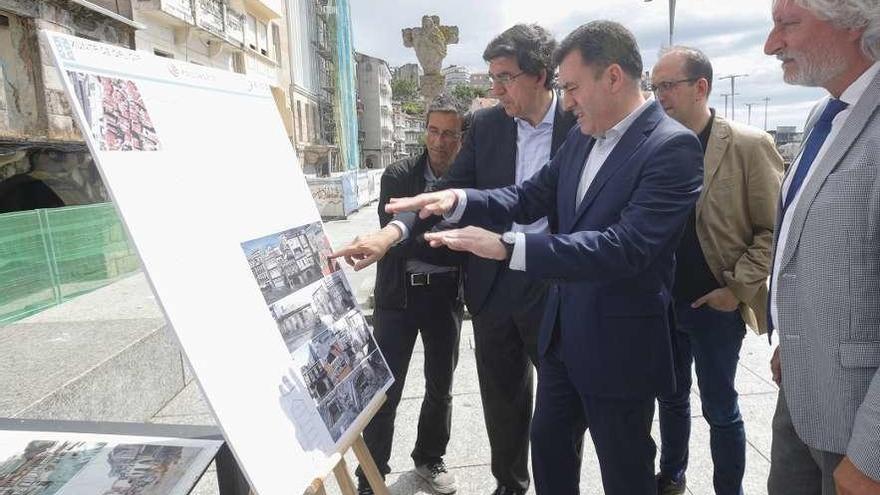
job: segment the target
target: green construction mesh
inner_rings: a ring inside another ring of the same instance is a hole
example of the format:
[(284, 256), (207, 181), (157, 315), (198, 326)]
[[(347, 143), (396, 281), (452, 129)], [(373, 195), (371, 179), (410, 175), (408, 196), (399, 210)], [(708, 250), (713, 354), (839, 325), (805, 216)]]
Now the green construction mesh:
[(112, 204), (104, 204), (48, 209), (0, 215), (0, 324), (17, 320), (86, 292), (96, 289), (139, 269), (139, 260), (124, 231), (122, 225)]

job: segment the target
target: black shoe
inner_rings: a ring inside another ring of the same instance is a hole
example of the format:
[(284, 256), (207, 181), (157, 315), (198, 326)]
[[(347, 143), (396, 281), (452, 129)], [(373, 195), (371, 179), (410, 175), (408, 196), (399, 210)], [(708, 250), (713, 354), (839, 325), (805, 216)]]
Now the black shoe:
[(686, 487), (686, 479), (685, 475), (682, 475), (681, 479), (677, 481), (659, 474), (656, 475), (657, 487), (657, 491), (658, 495), (680, 495), (685, 493)]
[(357, 495), (374, 495), (374, 491), (366, 480), (358, 479)]
[(493, 495), (525, 495), (526, 491), (525, 490), (509, 488), (500, 484), (492, 494)]

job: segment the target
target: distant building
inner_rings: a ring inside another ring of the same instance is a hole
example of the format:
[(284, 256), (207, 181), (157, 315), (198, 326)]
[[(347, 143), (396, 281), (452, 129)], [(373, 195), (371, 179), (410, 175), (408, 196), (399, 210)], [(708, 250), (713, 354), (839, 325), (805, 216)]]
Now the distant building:
[(415, 63), (408, 63), (396, 68), (393, 72), (393, 80), (404, 80), (413, 82), (418, 87), (420, 83), (420, 78), (422, 74), (421, 67)]
[(475, 88), (482, 89), (488, 91), (491, 87), (491, 80), (488, 73), (474, 73), (470, 75), (470, 85)]
[(392, 106), (391, 81), (391, 72), (387, 62), (382, 59), (359, 53), (356, 55), (357, 66), (358, 95), (363, 104), (363, 111), (359, 118), (359, 126), (364, 132), (364, 138), (362, 148), (362, 156), (365, 168), (383, 168), (391, 164), (394, 158), (394, 143), (393, 138), (394, 128)]
[(777, 148), (785, 163), (786, 167), (794, 160), (804, 138), (802, 131), (798, 131), (795, 126), (778, 126), (776, 130), (772, 130), (769, 132), (774, 138)]
[(470, 72), (466, 67), (456, 65), (452, 65), (443, 69), (442, 72), (445, 78), (445, 83), (448, 90), (458, 85), (469, 85), (471, 77)]
[(424, 150), (425, 122), (424, 117), (405, 114), (405, 150), (408, 156), (413, 156), (420, 155)]

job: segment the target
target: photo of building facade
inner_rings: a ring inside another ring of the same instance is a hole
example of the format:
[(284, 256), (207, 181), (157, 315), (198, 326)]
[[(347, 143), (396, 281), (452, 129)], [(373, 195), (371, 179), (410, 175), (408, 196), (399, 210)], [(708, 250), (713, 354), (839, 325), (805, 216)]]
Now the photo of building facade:
[(0, 463), (0, 495), (51, 495), (59, 493), (114, 495), (164, 495), (182, 492), (178, 486), (202, 450), (201, 448), (156, 444), (110, 444), (103, 442), (34, 440), (29, 442), (19, 454), (14, 455)]
[(113, 78), (78, 72), (68, 71), (76, 95), (82, 104), (89, 130), (102, 151), (152, 151), (159, 150), (161, 146), (155, 129), (137, 85), (131, 80)]
[(350, 374), (344, 382), (334, 389), (318, 407), (319, 413), (334, 441), (338, 441), (378, 392), (382, 390), (391, 377), (390, 372), (380, 352), (374, 351), (368, 358), (364, 360), (354, 372)]
[(271, 304), (339, 269), (338, 263), (328, 257), (332, 250), (320, 222), (310, 224), (245, 242), (241, 244), (250, 268), (267, 304)]
[(98, 455), (105, 445), (104, 443), (42, 441), (36, 440), (29, 443), (22, 452), (7, 459), (0, 463), (0, 492), (4, 495), (39, 495), (55, 493)]

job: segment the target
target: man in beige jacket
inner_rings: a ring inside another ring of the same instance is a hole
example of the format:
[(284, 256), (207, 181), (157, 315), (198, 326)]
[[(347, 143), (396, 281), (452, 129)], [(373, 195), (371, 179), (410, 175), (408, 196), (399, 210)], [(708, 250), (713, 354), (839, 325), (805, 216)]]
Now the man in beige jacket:
[(745, 460), (745, 434), (734, 385), (737, 363), (746, 325), (761, 333), (766, 332), (767, 279), (771, 260), (770, 255), (783, 163), (770, 136), (765, 132), (717, 117), (707, 104), (712, 84), (712, 65), (702, 51), (686, 47), (672, 47), (664, 52), (652, 71), (652, 89), (667, 113), (698, 135), (704, 150), (704, 179), (702, 192), (692, 213), (676, 255), (677, 263), (673, 297), (675, 301), (677, 357), (677, 393), (659, 398), (661, 442), (660, 472), (657, 476), (659, 495), (684, 493), (690, 428), (691, 363), (695, 363), (703, 414), (710, 427), (710, 442), (714, 468), (713, 482), (716, 494), (741, 494)]

